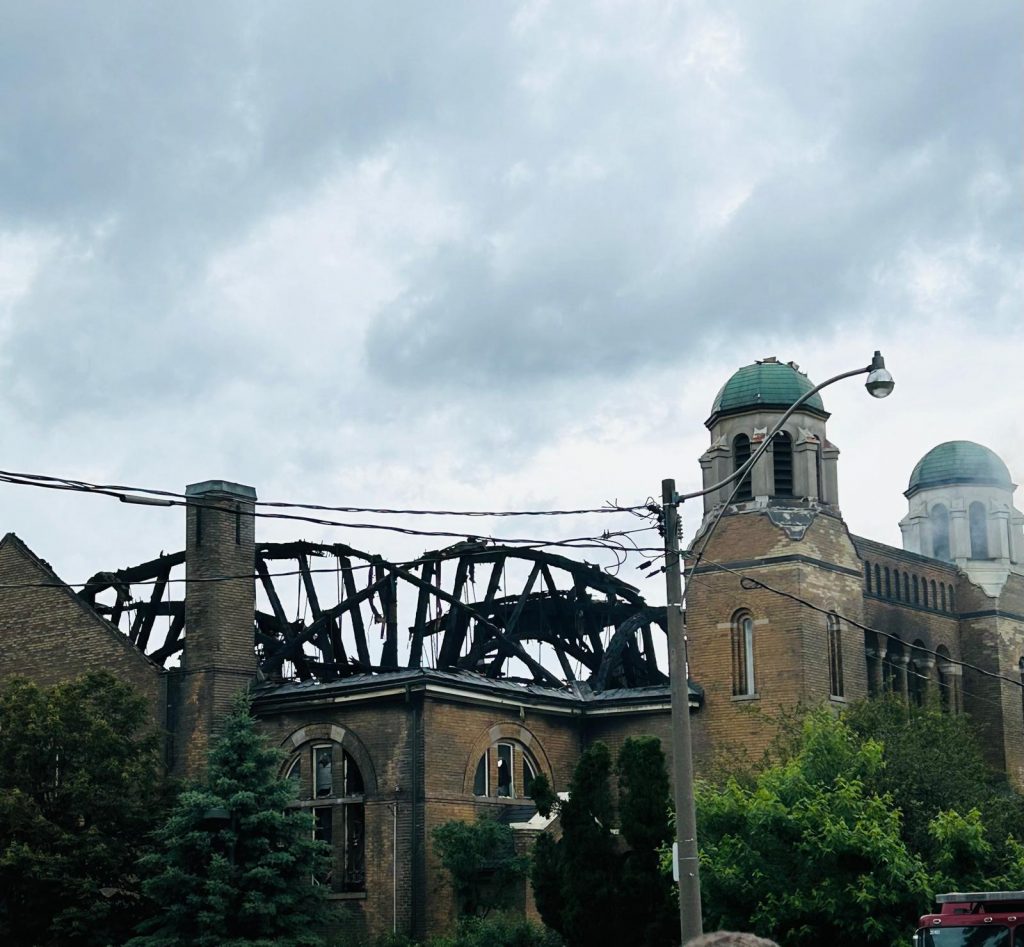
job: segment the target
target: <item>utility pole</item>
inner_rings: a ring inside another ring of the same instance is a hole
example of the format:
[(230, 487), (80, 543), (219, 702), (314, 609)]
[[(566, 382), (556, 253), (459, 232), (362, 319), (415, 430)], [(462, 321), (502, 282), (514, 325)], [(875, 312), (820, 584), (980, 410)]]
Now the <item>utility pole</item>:
[(686, 642), (683, 619), (682, 589), (679, 548), (678, 498), (674, 478), (662, 481), (662, 503), (664, 515), (665, 567), (667, 603), (667, 627), (669, 648), (674, 788), (679, 876), (679, 904), (682, 944), (702, 934), (701, 902), (693, 777)]

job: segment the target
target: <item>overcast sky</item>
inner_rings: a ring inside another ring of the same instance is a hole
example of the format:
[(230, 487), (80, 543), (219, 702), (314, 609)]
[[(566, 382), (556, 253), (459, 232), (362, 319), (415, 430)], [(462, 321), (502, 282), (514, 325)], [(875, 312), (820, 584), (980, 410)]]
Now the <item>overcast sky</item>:
[[(855, 380), (826, 391), (830, 437), (840, 448), (840, 501), (852, 531), (897, 545), (907, 478), (916, 459), (941, 440), (963, 437), (991, 445), (1024, 480), (1024, 329), (1021, 270), (1024, 8), (1018, 1), (908, 0), (877, 2), (308, 3), (0, 2), (0, 445), (0, 468), (166, 488), (215, 477), (256, 485), (262, 499), (376, 506), (531, 508), (641, 502), (671, 475), (683, 490), (697, 487), (711, 399), (734, 369), (769, 354), (797, 361), (814, 381), (863, 364), (881, 347), (898, 384), (890, 400), (873, 401)], [(16, 531), (69, 582), (183, 546), (182, 513), (2, 485), (0, 529)], [(260, 523), (262, 537), (342, 541), (390, 555), (411, 555), (440, 543), (308, 526)], [(455, 525), (510, 535), (578, 536), (631, 519)], [(688, 537), (700, 506), (686, 507)]]

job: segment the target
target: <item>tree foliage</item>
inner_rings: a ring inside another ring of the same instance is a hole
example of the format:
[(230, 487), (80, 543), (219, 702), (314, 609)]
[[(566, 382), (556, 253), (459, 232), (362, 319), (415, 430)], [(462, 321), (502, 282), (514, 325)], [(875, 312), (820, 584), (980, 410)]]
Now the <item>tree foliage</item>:
[(96, 673), (45, 689), (23, 680), (11, 680), (0, 691), (0, 941), (6, 945), (96, 945), (122, 943), (141, 914), (134, 863), (146, 849), (148, 833), (162, 813), (164, 790), (159, 739), (149, 726), (146, 702), (108, 673)]
[(435, 848), (450, 879), (458, 901), (460, 914), (471, 916), (486, 915), (493, 909), (509, 906), (517, 884), (528, 871), (528, 860), (516, 853), (512, 828), (484, 814), (473, 823), (454, 820), (435, 827), (432, 833)]
[(889, 793), (903, 813), (903, 840), (934, 869), (944, 856), (940, 848), (953, 836), (932, 826), (942, 813), (953, 810), (965, 818), (975, 809), (985, 845), (975, 849), (974, 869), (984, 875), (1000, 875), (1013, 853), (1005, 847), (1008, 836), (1019, 836), (1024, 825), (1024, 797), (1009, 785), (1006, 774), (988, 765), (969, 717), (941, 712), (938, 708), (909, 706), (896, 698), (855, 703), (844, 715), (844, 720), (859, 737), (880, 742), (884, 766), (877, 772), (870, 786), (876, 793)]
[(598, 741), (586, 750), (578, 762), (565, 800), (556, 799), (543, 775), (534, 782), (534, 797), (543, 815), (557, 810), (562, 836), (557, 842), (546, 833), (537, 840), (531, 875), (537, 907), (546, 924), (561, 934), (569, 947), (599, 943), (670, 944), (677, 930), (672, 911), (671, 886), (658, 869), (658, 849), (669, 838), (669, 794), (663, 754), (655, 738), (632, 738), (625, 742), (618, 758), (620, 837), (613, 832), (616, 814), (611, 791), (612, 759), (608, 747)]
[(754, 776), (745, 771), (719, 785), (700, 783), (697, 796), (704, 902), (709, 924), (748, 928), (776, 938), (786, 947), (823, 942), (838, 945), (902, 943), (918, 915), (930, 907), (933, 891), (1013, 889), (1024, 887), (1024, 849), (1019, 840), (1024, 818), (1024, 799), (985, 761), (969, 720), (892, 699), (855, 704), (837, 719), (829, 710), (808, 714), (781, 745), (781, 758)]
[(890, 797), (869, 790), (883, 765), (881, 743), (860, 739), (846, 724), (824, 711), (806, 717), (798, 750), (788, 759), (761, 772), (750, 786), (730, 778), (721, 788), (702, 783), (697, 787), (698, 832), (701, 848), (702, 897), (709, 927), (750, 930), (777, 939), (786, 947), (827, 943), (836, 947), (879, 947), (897, 942), (930, 899), (929, 877), (921, 860), (908, 849), (902, 837), (900, 816)]
[(155, 907), (155, 916), (143, 925), (144, 934), (130, 941), (131, 947), (281, 947), (322, 944), (320, 932), (325, 920), (323, 888), (311, 882), (322, 870), (328, 847), (313, 840), (311, 821), (304, 811), (287, 807), (294, 797), (294, 786), (278, 774), (280, 755), (266, 746), (250, 714), (248, 699), (242, 696), (225, 722), (223, 733), (211, 751), (207, 781), (183, 792), (158, 834), (159, 850), (143, 859), (142, 866), (147, 876), (142, 888)]

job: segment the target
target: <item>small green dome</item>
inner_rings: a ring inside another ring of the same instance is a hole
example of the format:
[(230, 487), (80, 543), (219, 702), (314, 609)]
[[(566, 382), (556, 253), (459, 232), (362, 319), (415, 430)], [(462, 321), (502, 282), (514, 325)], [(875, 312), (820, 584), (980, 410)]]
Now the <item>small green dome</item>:
[[(706, 423), (709, 428), (720, 416), (764, 407), (786, 409), (815, 386), (793, 363), (783, 363), (774, 358), (762, 360), (741, 368), (734, 373), (717, 394), (713, 404), (710, 418)], [(819, 394), (814, 394), (800, 409), (828, 418)]]
[(908, 497), (921, 490), (934, 486), (954, 484), (980, 484), (1012, 488), (1012, 482), (1008, 469), (1003, 461), (990, 449), (974, 442), (958, 440), (945, 442), (931, 449), (914, 467), (906, 493)]

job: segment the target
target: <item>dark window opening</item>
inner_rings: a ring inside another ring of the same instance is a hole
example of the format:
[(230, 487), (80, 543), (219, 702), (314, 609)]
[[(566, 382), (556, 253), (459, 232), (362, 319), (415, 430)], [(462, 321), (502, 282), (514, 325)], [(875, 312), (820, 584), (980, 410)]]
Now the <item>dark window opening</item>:
[(874, 580), (875, 594), (880, 596), (882, 592), (881, 574), (879, 565), (877, 563), (874, 567)]
[(792, 441), (790, 435), (783, 430), (774, 436), (773, 448), (774, 496), (789, 497), (793, 496), (793, 462)]
[(912, 580), (913, 586), (913, 605), (920, 605), (920, 595), (919, 580), (917, 576), (915, 575)]
[[(734, 440), (734, 473), (742, 467), (750, 460), (751, 455), (750, 440), (746, 435), (740, 434)], [(738, 502), (752, 499), (751, 472), (748, 470), (741, 480), (737, 489), (735, 498)]]
[(473, 792), (475, 796), (488, 796), (488, 772), (490, 760), (490, 752), (488, 749), (484, 754), (479, 761), (475, 772)]
[(844, 696), (843, 664), (841, 626), (838, 616), (834, 615), (828, 615), (827, 622), (830, 691), (831, 696), (840, 697)]
[(885, 572), (885, 597), (892, 598), (891, 579), (890, 571), (889, 567), (885, 567), (884, 574)]
[(333, 795), (333, 779), (332, 775), (333, 765), (333, 755), (331, 746), (322, 746), (314, 748), (314, 798), (329, 797)]
[(901, 575), (898, 569), (893, 571), (893, 583), (895, 591), (895, 600), (901, 600)]
[(508, 744), (498, 744), (497, 751), (497, 796), (502, 797), (512, 797), (514, 792), (512, 761), (512, 746)]
[(865, 562), (865, 583), (866, 591), (870, 593), (872, 590), (872, 574), (871, 565), (869, 562)]

